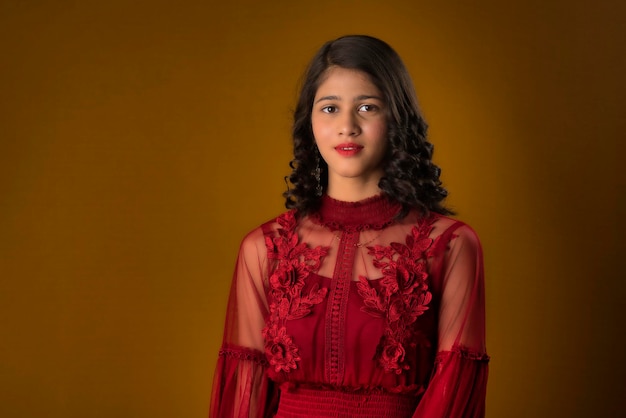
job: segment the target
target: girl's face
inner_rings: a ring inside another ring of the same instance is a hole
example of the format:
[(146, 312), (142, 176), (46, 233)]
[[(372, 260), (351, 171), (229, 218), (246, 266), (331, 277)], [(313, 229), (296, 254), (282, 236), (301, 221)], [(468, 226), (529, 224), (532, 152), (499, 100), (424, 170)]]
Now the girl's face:
[(327, 72), (315, 95), (311, 117), (313, 133), (319, 150), (329, 169), (329, 187), (334, 183), (349, 179), (377, 185), (383, 171), (382, 163), (385, 155), (387, 144), (387, 114), (382, 92), (373, 84), (366, 73), (356, 70), (339, 67), (330, 67)]

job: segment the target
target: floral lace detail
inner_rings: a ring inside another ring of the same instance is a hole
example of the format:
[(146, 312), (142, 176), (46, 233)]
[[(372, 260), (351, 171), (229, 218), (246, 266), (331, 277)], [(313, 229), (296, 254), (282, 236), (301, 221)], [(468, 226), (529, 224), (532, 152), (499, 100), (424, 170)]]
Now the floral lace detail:
[(380, 269), (383, 274), (380, 284), (380, 291), (376, 290), (365, 276), (360, 276), (357, 285), (358, 292), (363, 297), (365, 306), (361, 310), (375, 317), (386, 318), (387, 326), (377, 348), (376, 358), (385, 371), (399, 374), (410, 367), (405, 361), (407, 340), (409, 347), (414, 348), (419, 344), (428, 346), (429, 342), (423, 334), (417, 332), (410, 326), (427, 310), (432, 297), (427, 284), (428, 275), (426, 261), (430, 255), (434, 240), (428, 237), (433, 227), (427, 220), (414, 227), (406, 239), (406, 244), (392, 243), (388, 246), (379, 246), (367, 247), (370, 255), (374, 255), (374, 266)]
[(287, 372), (297, 368), (297, 363), (301, 360), (298, 350), (291, 337), (287, 334), (286, 321), (302, 318), (310, 314), (313, 306), (322, 302), (328, 290), (317, 285), (313, 285), (306, 295), (302, 295), (305, 281), (309, 274), (318, 270), (320, 266), (322, 257), (328, 254), (328, 248), (319, 246), (315, 248), (309, 248), (306, 243), (299, 243), (299, 239), (295, 230), (297, 222), (294, 211), (289, 211), (277, 218), (277, 222), (280, 226), (275, 237), (266, 236), (265, 241), (268, 252), (268, 258), (277, 260), (278, 264), (269, 279), (270, 316), (266, 326), (262, 331), (265, 342), (265, 352), (270, 365), (274, 367), (276, 372), (282, 371)]
[(278, 328), (277, 324), (270, 327), (264, 330), (264, 336), (266, 339), (266, 344), (265, 348), (266, 354), (269, 359), (269, 364), (275, 367), (276, 372), (283, 371), (288, 372), (292, 369), (296, 369), (297, 367), (296, 362), (301, 360), (301, 359), (298, 353), (298, 349), (293, 343), (291, 338), (287, 335), (285, 326)]

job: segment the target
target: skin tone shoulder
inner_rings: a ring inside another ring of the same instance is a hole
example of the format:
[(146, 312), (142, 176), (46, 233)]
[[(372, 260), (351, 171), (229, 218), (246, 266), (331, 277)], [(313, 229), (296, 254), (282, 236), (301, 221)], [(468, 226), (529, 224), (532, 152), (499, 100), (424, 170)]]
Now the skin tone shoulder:
[(322, 158), (328, 165), (328, 195), (333, 198), (345, 201), (358, 201), (381, 193), (378, 183), (383, 174), (383, 162), (387, 146), (387, 114), (382, 93), (371, 81), (369, 76), (362, 71), (337, 67), (329, 67), (315, 95), (311, 118), (314, 137)]

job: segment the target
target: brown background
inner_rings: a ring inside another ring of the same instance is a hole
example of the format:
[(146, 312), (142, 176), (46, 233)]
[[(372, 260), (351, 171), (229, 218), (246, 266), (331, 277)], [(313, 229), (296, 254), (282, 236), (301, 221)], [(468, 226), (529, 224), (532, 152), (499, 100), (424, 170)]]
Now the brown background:
[(295, 100), (297, 82), (308, 59), (325, 40), (347, 33), (368, 33), (385, 39), (400, 52), (415, 79), (453, 207), (480, 233), (486, 253), (488, 305), (488, 344), (492, 357), (487, 417), (618, 417), (626, 391), (622, 337), (626, 292), (624, 268), (625, 146), (626, 2), (616, 1), (358, 1), (274, 2), (140, 1), (1, 1), (0, 10), (0, 417), (205, 417), (219, 342), (228, 287), (239, 240), (248, 230), (282, 211), (283, 176), (288, 173), (290, 112)]

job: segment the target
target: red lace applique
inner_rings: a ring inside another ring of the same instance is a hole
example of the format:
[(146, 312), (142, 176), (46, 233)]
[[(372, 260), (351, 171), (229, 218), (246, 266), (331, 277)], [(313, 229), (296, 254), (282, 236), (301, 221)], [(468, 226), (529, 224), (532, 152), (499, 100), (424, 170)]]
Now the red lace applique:
[(381, 290), (377, 291), (366, 277), (360, 276), (357, 285), (358, 292), (363, 297), (365, 306), (360, 309), (376, 317), (386, 318), (387, 326), (377, 348), (376, 357), (385, 371), (399, 374), (410, 367), (405, 363), (406, 345), (413, 348), (419, 345), (429, 345), (427, 338), (410, 327), (428, 308), (432, 298), (427, 282), (428, 275), (426, 264), (434, 240), (429, 237), (432, 227), (429, 222), (424, 222), (412, 228), (411, 234), (406, 238), (406, 244), (392, 243), (388, 246), (379, 246), (367, 247), (370, 255), (374, 256), (374, 265), (382, 271), (383, 277), (380, 282)]
[(320, 266), (322, 257), (328, 254), (328, 248), (319, 246), (315, 248), (310, 248), (304, 243), (299, 243), (299, 239), (295, 230), (297, 222), (294, 211), (289, 211), (276, 219), (280, 226), (275, 237), (265, 236), (269, 259), (276, 259), (278, 263), (269, 280), (270, 316), (266, 326), (262, 331), (265, 341), (265, 352), (271, 366), (275, 367), (276, 372), (282, 371), (287, 372), (297, 368), (297, 363), (300, 359), (297, 347), (287, 333), (285, 325), (286, 321), (302, 318), (311, 313), (312, 306), (322, 302), (327, 293), (327, 289), (315, 285), (303, 296), (305, 281), (309, 274), (318, 270)]
[(276, 324), (264, 330), (264, 336), (266, 339), (265, 353), (269, 359), (269, 364), (275, 367), (276, 372), (283, 371), (287, 372), (297, 367), (296, 362), (300, 360), (298, 349), (293, 343), (291, 338), (287, 335), (285, 327), (278, 328)]

